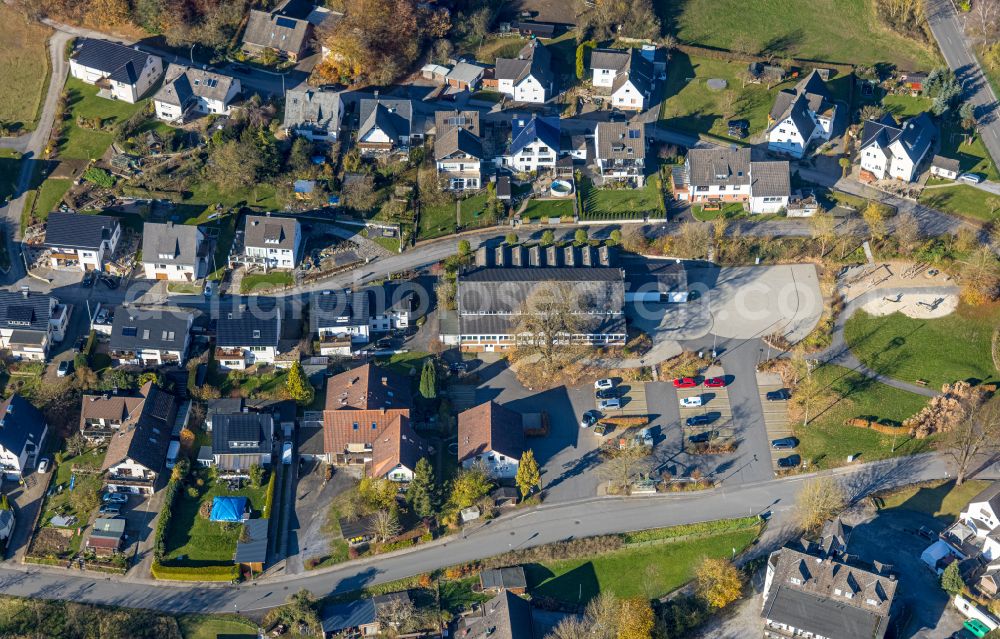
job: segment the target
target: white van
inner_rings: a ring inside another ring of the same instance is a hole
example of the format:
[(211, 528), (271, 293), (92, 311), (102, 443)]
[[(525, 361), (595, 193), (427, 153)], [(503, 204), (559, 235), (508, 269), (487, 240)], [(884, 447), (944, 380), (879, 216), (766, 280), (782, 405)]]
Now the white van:
[(166, 468), (170, 469), (174, 468), (180, 449), (180, 443), (176, 439), (170, 442), (168, 447), (166, 463)]

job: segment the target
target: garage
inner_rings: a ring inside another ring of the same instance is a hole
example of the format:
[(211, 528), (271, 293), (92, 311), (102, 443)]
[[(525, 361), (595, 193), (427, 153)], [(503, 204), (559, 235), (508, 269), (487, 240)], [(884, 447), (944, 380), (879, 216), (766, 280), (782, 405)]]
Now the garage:
[(625, 268), (626, 289), (625, 298), (626, 303), (684, 303), (688, 301), (688, 284), (686, 271), (682, 261), (673, 259), (665, 260), (650, 259), (627, 264)]

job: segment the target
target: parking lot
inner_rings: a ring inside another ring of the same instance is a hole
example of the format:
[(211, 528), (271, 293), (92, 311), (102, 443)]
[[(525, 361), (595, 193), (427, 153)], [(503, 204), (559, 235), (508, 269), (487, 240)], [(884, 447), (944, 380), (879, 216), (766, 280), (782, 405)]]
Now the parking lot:
[[(607, 417), (623, 417), (648, 415), (646, 396), (646, 386), (644, 382), (623, 382), (615, 380), (614, 396), (619, 399), (622, 408), (616, 409), (605, 409), (600, 411)], [(595, 407), (600, 409), (600, 400), (595, 396)]]
[[(689, 437), (707, 432), (714, 433), (713, 441), (722, 443), (735, 437), (735, 430), (733, 422), (733, 414), (729, 399), (728, 389), (724, 387), (718, 388), (708, 388), (703, 385), (703, 379), (699, 379), (699, 385), (692, 388), (677, 388), (682, 431), (685, 444), (689, 441)], [(686, 420), (701, 415), (707, 416), (710, 423), (688, 426)], [(705, 378), (720, 377), (725, 378), (724, 372), (718, 368), (712, 368), (706, 373)], [(685, 406), (683, 401), (688, 398), (701, 398), (701, 406)]]
[(785, 388), (779, 376), (769, 373), (757, 373), (757, 380), (771, 457), (773, 469), (778, 470), (777, 461), (796, 453), (790, 450), (776, 450), (770, 447), (770, 442), (776, 439), (787, 438), (793, 436), (793, 431), (788, 421), (788, 400), (767, 400), (767, 394)]

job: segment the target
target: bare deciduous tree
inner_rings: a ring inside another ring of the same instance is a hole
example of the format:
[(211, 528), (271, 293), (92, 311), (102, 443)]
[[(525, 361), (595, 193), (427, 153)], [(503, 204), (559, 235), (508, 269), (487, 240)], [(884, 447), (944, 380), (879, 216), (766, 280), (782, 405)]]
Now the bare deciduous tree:
[(577, 292), (566, 283), (549, 282), (537, 284), (523, 303), (516, 327), (518, 351), (539, 356), (541, 365), (549, 371), (557, 370), (566, 359), (572, 355), (573, 349), (568, 348), (572, 335), (579, 333), (584, 323), (584, 317), (579, 313), (582, 301)]
[(401, 528), (397, 518), (391, 511), (385, 510), (378, 510), (372, 517), (369, 526), (369, 532), (375, 537), (377, 541), (385, 542), (399, 534)]
[(997, 33), (1000, 23), (1000, 0), (976, 0), (973, 3), (971, 13), (976, 23), (979, 36), (987, 37)]
[(641, 446), (629, 446), (623, 449), (614, 450), (600, 468), (600, 474), (611, 483), (610, 489), (616, 492), (627, 493), (633, 481), (641, 474), (648, 471), (650, 466), (649, 459), (649, 450)]
[(704, 223), (688, 221), (680, 226), (678, 234), (674, 239), (674, 248), (679, 257), (700, 258), (706, 255), (711, 237), (712, 229), (710, 225)]
[(798, 522), (802, 529), (808, 531), (818, 530), (824, 522), (836, 515), (845, 507), (847, 500), (843, 487), (838, 481), (830, 477), (818, 477), (805, 482), (797, 498), (796, 511)]
[(820, 243), (820, 254), (821, 256), (826, 254), (827, 245), (833, 241), (836, 237), (836, 222), (832, 216), (823, 211), (818, 211), (810, 220), (811, 232), (813, 239)]
[(391, 638), (407, 632), (411, 631), (416, 612), (414, 605), (408, 597), (389, 597), (379, 603), (376, 609), (376, 616), (382, 629), (382, 635)]
[(956, 467), (956, 485), (962, 485), (976, 457), (996, 451), (1000, 445), (1000, 399), (995, 399), (969, 408), (969, 417), (945, 435), (942, 441), (942, 450), (946, 456), (952, 459)]
[(894, 235), (899, 245), (900, 252), (906, 255), (910, 254), (916, 244), (921, 238), (919, 223), (916, 218), (912, 213), (907, 211), (898, 215), (894, 222)]

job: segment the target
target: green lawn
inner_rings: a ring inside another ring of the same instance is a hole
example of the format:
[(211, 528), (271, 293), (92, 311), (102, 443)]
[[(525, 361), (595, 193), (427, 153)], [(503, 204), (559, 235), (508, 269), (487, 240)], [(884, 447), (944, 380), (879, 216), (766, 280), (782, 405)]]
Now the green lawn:
[(572, 198), (562, 199), (542, 200), (534, 199), (530, 200), (522, 213), (522, 217), (528, 219), (534, 219), (556, 217), (572, 217), (574, 214), (574, 203)]
[(898, 120), (912, 117), (929, 110), (932, 102), (930, 98), (919, 96), (914, 97), (910, 95), (885, 95), (882, 100), (883, 107)]
[(660, 214), (664, 207), (660, 185), (660, 178), (658, 174), (649, 176), (643, 188), (605, 189), (594, 188), (587, 179), (581, 180), (581, 194), (584, 200), (585, 217), (594, 216), (609, 216), (635, 214), (649, 214), (653, 216)]
[(0, 3), (0, 42), (4, 43), (0, 50), (0, 121), (28, 131), (34, 129), (48, 83), (50, 70), (47, 42), (52, 32), (50, 28), (35, 20), (28, 20), (24, 14), (5, 3)]
[(809, 425), (802, 428), (801, 422), (794, 425), (795, 436), (800, 440), (799, 453), (805, 461), (821, 468), (843, 465), (849, 455), (861, 455), (861, 461), (871, 461), (888, 457), (913, 454), (926, 451), (932, 443), (932, 439), (912, 440), (906, 435), (895, 437), (866, 429), (846, 426), (845, 421), (856, 417), (871, 416), (900, 423), (920, 410), (927, 403), (925, 397), (896, 389), (869, 379), (848, 369), (832, 365), (823, 365), (812, 371), (820, 380), (827, 397), (812, 407)]
[(730, 50), (735, 42), (748, 39), (753, 49), (778, 55), (843, 63), (873, 64), (879, 62), (890, 62), (902, 69), (930, 69), (937, 61), (938, 57), (934, 50), (912, 39), (895, 33), (882, 26), (874, 14), (870, 0), (757, 0), (750, 4), (742, 0), (687, 0), (683, 3), (655, 0), (662, 13), (671, 14), (669, 24), (675, 20), (677, 37), (682, 42)]
[(264, 504), (266, 484), (259, 488), (245, 487), (238, 491), (230, 492), (225, 482), (212, 482), (207, 476), (207, 472), (202, 471), (201, 476), (206, 480), (200, 496), (192, 498), (185, 489), (181, 491), (173, 508), (172, 516), (166, 538), (165, 565), (194, 567), (210, 565), (231, 564), (242, 525), (230, 523), (212, 522), (198, 514), (202, 501), (211, 503), (214, 497), (228, 495), (249, 497), (254, 517), (259, 517)]
[[(790, 80), (769, 90), (763, 84), (750, 84), (743, 88), (739, 78), (746, 68), (746, 64), (689, 55), (679, 51), (674, 53), (667, 69), (666, 91), (660, 117), (665, 127), (697, 134), (710, 134), (719, 138), (731, 139), (728, 134), (728, 120), (736, 118), (749, 120), (751, 136), (766, 129), (768, 115), (778, 91), (793, 84)], [(723, 90), (710, 90), (705, 82), (710, 79), (725, 79), (729, 85)], [(732, 103), (728, 108), (726, 103), (731, 97)]]
[(226, 639), (254, 639), (258, 636), (256, 631), (257, 625), (250, 620), (232, 615), (182, 615), (177, 617), (181, 633), (184, 639), (215, 639), (224, 637)]
[(167, 283), (167, 293), (182, 295), (196, 295), (202, 292), (203, 288), (200, 284), (185, 282), (171, 282)]
[(704, 557), (731, 557), (734, 548), (738, 554), (758, 536), (757, 529), (705, 536), (701, 538), (671, 543), (629, 547), (590, 558), (547, 562), (527, 565), (525, 570), (531, 595), (549, 597), (572, 604), (584, 603), (605, 589), (620, 597), (642, 597), (648, 599), (659, 597), (683, 585), (691, 579), (696, 565)]
[(989, 154), (980, 136), (974, 137), (970, 143), (965, 143), (968, 139), (958, 124), (952, 120), (946, 120), (941, 128), (941, 148), (939, 154), (946, 157), (955, 158), (960, 161), (960, 171), (965, 172), (973, 172), (995, 181), (1000, 180), (1000, 175)]
[(691, 206), (692, 214), (698, 221), (711, 221), (718, 218), (732, 219), (743, 216), (747, 213), (741, 203), (731, 203), (717, 210), (706, 210), (701, 206)]
[(880, 510), (896, 508), (920, 512), (937, 518), (947, 523), (954, 521), (969, 502), (976, 494), (988, 486), (990, 482), (978, 480), (970, 480), (957, 487), (953, 481), (939, 481), (906, 487), (880, 496)]
[(65, 159), (96, 159), (101, 157), (113, 141), (113, 133), (109, 130), (98, 130), (81, 128), (76, 121), (78, 117), (102, 119), (105, 123), (112, 126), (116, 123), (125, 120), (147, 105), (148, 99), (135, 104), (101, 98), (97, 96), (98, 88), (84, 83), (77, 79), (71, 77), (67, 79), (65, 90), (68, 97), (69, 113), (64, 125), (58, 148), (58, 156)]
[(424, 360), (431, 356), (429, 353), (418, 351), (411, 351), (413, 352), (400, 353), (385, 357), (377, 358), (379, 363), (391, 369), (395, 372), (406, 377), (413, 375), (413, 379), (419, 379), (420, 372), (424, 364)]
[(845, 325), (845, 339), (856, 356), (869, 367), (882, 373), (912, 383), (919, 379), (927, 379), (930, 388), (939, 389), (942, 384), (967, 379), (997, 380), (997, 372), (993, 366), (990, 353), (991, 335), (996, 322), (996, 317), (983, 316), (963, 304), (956, 312), (946, 317), (930, 320), (912, 319), (898, 313), (882, 317), (874, 317), (862, 311), (856, 312)]
[(240, 290), (241, 294), (248, 294), (260, 289), (266, 289), (284, 286), (291, 286), (293, 283), (293, 277), (291, 273), (287, 271), (273, 271), (268, 273), (252, 273), (244, 276), (240, 284)]
[(49, 213), (56, 209), (61, 202), (63, 197), (72, 185), (72, 181), (68, 179), (50, 179), (44, 181), (40, 186), (38, 190), (38, 194), (35, 200), (33, 215), (35, 220), (42, 222), (46, 220)]
[(488, 193), (484, 191), (460, 201), (460, 218), (462, 226), (474, 226), (480, 224), (480, 217), (484, 210), (488, 199)]
[(959, 184), (951, 187), (924, 189), (921, 193), (919, 201), (927, 206), (960, 216), (985, 221), (989, 221), (995, 218), (1000, 211), (1000, 196), (981, 190), (969, 185)]
[(446, 203), (433, 206), (423, 206), (420, 211), (420, 218), (418, 232), (418, 238), (422, 240), (436, 238), (454, 233), (456, 229), (456, 203), (449, 197)]

